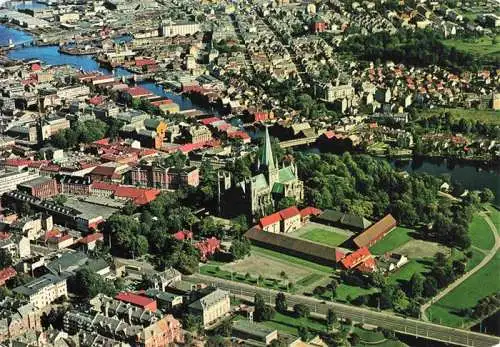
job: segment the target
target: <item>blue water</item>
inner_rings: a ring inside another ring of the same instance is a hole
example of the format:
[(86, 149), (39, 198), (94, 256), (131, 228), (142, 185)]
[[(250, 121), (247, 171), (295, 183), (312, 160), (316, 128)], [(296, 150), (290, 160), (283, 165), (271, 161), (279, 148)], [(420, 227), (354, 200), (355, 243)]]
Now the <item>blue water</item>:
[(31, 9), (44, 8), (49, 7), (45, 4), (42, 4), (35, 1), (25, 1), (21, 2), (15, 2), (11, 4), (13, 5), (12, 7), (16, 9)]
[(33, 37), (29, 34), (22, 31), (17, 30), (1, 25), (0, 26), (0, 46), (4, 46), (8, 45), (10, 39), (12, 40), (14, 44), (18, 45), (31, 42)]
[[(9, 51), (8, 58), (19, 60), (40, 59), (44, 64), (53, 65), (70, 65), (85, 72), (98, 71), (108, 74), (112, 72), (108, 68), (102, 67), (89, 55), (83, 55), (77, 56), (62, 54), (58, 51), (58, 46), (33, 46), (29, 47), (24, 47)], [(192, 109), (194, 108), (201, 109), (192, 103), (189, 99), (174, 93), (164, 91), (162, 87), (153, 83), (139, 83), (143, 86), (157, 95), (171, 99), (180, 106), (181, 110)], [(6, 37), (6, 44), (11, 36), (13, 40), (23, 40), (27, 37), (32, 37), (21, 31), (13, 29), (0, 25), (0, 38)], [(127, 76), (132, 73), (122, 68), (115, 68), (114, 73), (115, 76)], [(9, 34), (2, 35), (2, 31)]]

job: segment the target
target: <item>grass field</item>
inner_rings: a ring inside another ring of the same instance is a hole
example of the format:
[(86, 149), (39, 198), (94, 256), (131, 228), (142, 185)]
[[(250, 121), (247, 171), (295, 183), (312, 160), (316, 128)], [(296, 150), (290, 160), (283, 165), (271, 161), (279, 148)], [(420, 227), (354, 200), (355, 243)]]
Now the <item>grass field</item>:
[(478, 215), (474, 215), (472, 221), (469, 226), (469, 234), (471, 238), (472, 245), (485, 250), (489, 250), (493, 248), (495, 242), (494, 237), (489, 226), (482, 216)]
[(266, 256), (275, 258), (278, 260), (284, 261), (290, 263), (304, 266), (314, 270), (330, 274), (332, 273), (332, 267), (322, 265), (296, 257), (292, 256), (282, 253), (255, 246), (252, 246), (252, 254)]
[(356, 346), (360, 347), (374, 347), (372, 346), (381, 347), (407, 347), (409, 346), (400, 341), (394, 340), (385, 340), (385, 341), (380, 343), (374, 344), (365, 344), (361, 343)]
[(404, 284), (409, 281), (414, 273), (419, 273), (424, 274), (429, 271), (432, 264), (432, 258), (428, 261), (421, 259), (413, 259), (396, 271), (389, 275), (388, 279), (388, 283), (393, 284)]
[(354, 328), (354, 333), (356, 333), (360, 338), (361, 342), (364, 342), (370, 344), (375, 344), (380, 343), (385, 341), (386, 339), (382, 332), (378, 331), (373, 331), (357, 327)]
[(298, 327), (303, 326), (315, 331), (326, 331), (326, 325), (324, 321), (319, 319), (313, 318), (297, 318), (291, 315), (285, 315), (277, 312), (272, 320), (260, 323), (270, 328), (277, 329), (279, 332), (296, 336), (298, 335)]
[(320, 274), (316, 273), (313, 273), (303, 278), (297, 282), (297, 285), (304, 287), (310, 286), (311, 285), (316, 282), (322, 279), (323, 279), (324, 276)]
[(396, 248), (401, 246), (411, 240), (413, 238), (409, 234), (414, 231), (411, 229), (401, 227), (397, 227), (393, 230), (386, 236), (372, 247), (370, 249), (371, 253), (379, 255), (393, 250)]
[[(348, 302), (347, 298), (349, 295), (352, 300), (362, 295), (373, 294), (379, 290), (376, 288), (370, 288), (366, 289), (361, 287), (351, 286), (343, 283), (338, 285), (336, 293), (337, 295), (335, 299), (337, 301)], [(329, 295), (327, 293), (324, 297), (325, 299), (329, 299)]]
[(472, 257), (469, 259), (468, 259), (466, 267), (466, 271), (469, 271), (478, 265), (482, 260), (485, 256), (485, 254), (476, 249), (472, 249)]
[(317, 228), (318, 229), (313, 229), (301, 235), (300, 238), (319, 243), (330, 246), (337, 246), (343, 243), (348, 237), (348, 236), (344, 234), (340, 234), (335, 232)]
[(500, 253), (497, 252), (494, 258), (484, 267), (465, 281), (443, 298), (431, 306), (427, 312), (427, 316), (434, 322), (441, 322), (446, 325), (457, 327), (461, 326), (462, 322), (467, 323), (468, 318), (460, 316), (460, 310), (464, 309), (473, 308), (481, 298), (488, 296), (500, 290), (500, 282), (498, 279), (498, 269), (500, 266)]
[[(492, 56), (500, 54), (500, 44), (493, 44), (492, 37), (484, 36), (476, 39), (449, 39), (441, 41), (447, 46), (450, 47), (455, 47), (457, 50), (466, 52), (477, 55), (490, 55)], [(497, 35), (497, 43), (500, 39), (500, 35)]]
[(450, 113), (453, 118), (458, 119), (462, 118), (475, 121), (477, 120), (486, 123), (500, 125), (500, 112), (491, 110), (478, 110), (474, 109), (452, 108), (436, 108), (431, 110), (426, 110), (419, 114), (420, 117), (426, 118), (437, 114), (441, 114), (446, 112)]

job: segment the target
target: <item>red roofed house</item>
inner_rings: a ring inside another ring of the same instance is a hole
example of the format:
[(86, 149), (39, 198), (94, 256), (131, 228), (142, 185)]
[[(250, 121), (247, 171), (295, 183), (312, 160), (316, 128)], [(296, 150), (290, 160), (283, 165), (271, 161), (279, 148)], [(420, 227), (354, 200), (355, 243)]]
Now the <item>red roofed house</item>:
[(380, 240), (395, 228), (397, 224), (397, 222), (391, 214), (388, 214), (380, 220), (373, 224), (360, 234), (353, 239), (354, 244), (359, 248), (366, 247), (370, 247)]
[(266, 112), (255, 112), (253, 115), (253, 120), (254, 122), (265, 121), (269, 119), (269, 114)]
[(281, 216), (279, 212), (272, 214), (264, 217), (260, 219), (259, 224), (263, 231), (270, 232), (278, 233), (280, 232), (280, 228)]
[(153, 312), (157, 312), (157, 304), (156, 300), (129, 292), (121, 292), (116, 295), (115, 299), (128, 303), (133, 305)]
[(125, 93), (130, 99), (145, 98), (149, 98), (154, 96), (154, 93), (150, 92), (149, 90), (145, 88), (140, 86), (135, 86), (137, 87), (131, 87), (126, 90)]
[(321, 214), (322, 212), (321, 210), (314, 207), (308, 206), (301, 210), (300, 212), (302, 223), (304, 224), (308, 222), (311, 216), (317, 216)]
[(80, 242), (85, 247), (87, 251), (95, 249), (96, 245), (98, 241), (103, 242), (104, 238), (102, 233), (94, 233), (86, 236), (79, 240), (79, 244)]
[(298, 229), (302, 226), (301, 220), (301, 216), (300, 212), (296, 206), (292, 206), (282, 210), (279, 213), (282, 220), (281, 231), (285, 233), (289, 233), (294, 231)]
[(375, 268), (375, 262), (372, 255), (366, 246), (359, 249), (343, 258), (340, 262), (344, 268), (348, 270), (357, 268), (359, 266), (363, 265), (360, 271), (366, 272), (367, 269), (372, 269), (372, 272)]
[(246, 132), (239, 130), (237, 131), (236, 131), (228, 133), (228, 138), (239, 139), (241, 139), (243, 143), (248, 144), (251, 142), (251, 138)]
[(190, 240), (193, 238), (193, 234), (192, 231), (186, 230), (182, 230), (173, 234), (173, 236), (176, 240), (181, 241), (186, 240)]
[(4, 285), (10, 279), (16, 276), (18, 274), (12, 266), (10, 266), (1, 270), (0, 271), (0, 287)]
[(194, 244), (194, 247), (198, 249), (200, 252), (200, 258), (202, 261), (206, 261), (210, 256), (220, 249), (220, 242), (217, 238), (213, 237), (212, 238), (201, 241)]

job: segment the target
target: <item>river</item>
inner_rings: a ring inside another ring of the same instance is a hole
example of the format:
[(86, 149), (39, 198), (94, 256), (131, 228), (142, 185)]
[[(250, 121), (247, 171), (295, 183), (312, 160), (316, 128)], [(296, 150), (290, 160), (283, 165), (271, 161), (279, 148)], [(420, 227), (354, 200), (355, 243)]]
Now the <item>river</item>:
[[(29, 46), (27, 47), (19, 47), (8, 52), (8, 57), (12, 59), (22, 60), (29, 59), (39, 59), (44, 63), (50, 65), (69, 65), (87, 72), (94, 71), (98, 71), (109, 74), (113, 71), (101, 66), (89, 55), (81, 55), (77, 56), (64, 54), (59, 53), (57, 46)], [(150, 82), (143, 82), (138, 83), (157, 95), (172, 99), (175, 103), (179, 104), (181, 110), (194, 109), (198, 109), (211, 114), (211, 111), (193, 104), (190, 99), (178, 94), (169, 91), (165, 91), (161, 86)], [(10, 38), (16, 44), (31, 42), (31, 36), (25, 32), (0, 25), (0, 45), (7, 45)], [(115, 68), (113, 72), (115, 76), (126, 76), (132, 73), (122, 68)]]

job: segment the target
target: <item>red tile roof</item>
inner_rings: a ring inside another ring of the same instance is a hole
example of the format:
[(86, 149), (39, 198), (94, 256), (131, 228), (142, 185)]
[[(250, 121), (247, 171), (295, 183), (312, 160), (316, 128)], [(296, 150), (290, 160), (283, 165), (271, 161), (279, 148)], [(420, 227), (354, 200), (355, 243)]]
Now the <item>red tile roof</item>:
[(133, 97), (148, 96), (154, 95), (152, 92), (145, 88), (141, 86), (135, 86), (137, 87), (132, 87), (128, 88), (126, 92)]
[(293, 206), (289, 207), (278, 212), (283, 220), (287, 219), (300, 215), (300, 212), (296, 206)]
[(129, 292), (121, 292), (115, 296), (115, 299), (132, 304), (133, 305), (138, 306), (144, 308), (148, 308), (155, 313), (156, 309), (156, 300)]
[(341, 260), (342, 265), (347, 269), (351, 269), (354, 268), (368, 259), (372, 257), (371, 253), (367, 247), (363, 247), (348, 255)]
[(259, 223), (262, 228), (280, 222), (282, 218), (279, 212), (276, 212), (276, 213), (266, 216), (260, 219)]
[(221, 119), (217, 117), (210, 117), (208, 118), (207, 118), (200, 120), (200, 124), (201, 123), (204, 125), (208, 125), (217, 121), (220, 121)]
[(101, 233), (94, 233), (86, 236), (79, 240), (80, 243), (87, 244), (100, 240), (102, 241), (103, 239), (103, 234)]
[(302, 218), (307, 216), (312, 215), (316, 216), (322, 213), (322, 211), (321, 210), (314, 207), (308, 206), (301, 210), (300, 213)]
[(220, 250), (220, 240), (214, 237), (210, 238), (203, 241), (198, 242), (193, 246), (196, 248), (200, 251), (201, 257), (201, 259), (205, 260), (208, 256), (213, 255), (219, 248)]
[(187, 230), (182, 230), (173, 234), (173, 236), (176, 240), (181, 241), (188, 239), (192, 239), (193, 238), (193, 234), (191, 231)]
[(7, 281), (11, 278), (15, 277), (17, 274), (16, 270), (11, 266), (8, 267), (0, 270), (0, 286), (4, 285), (6, 281)]

